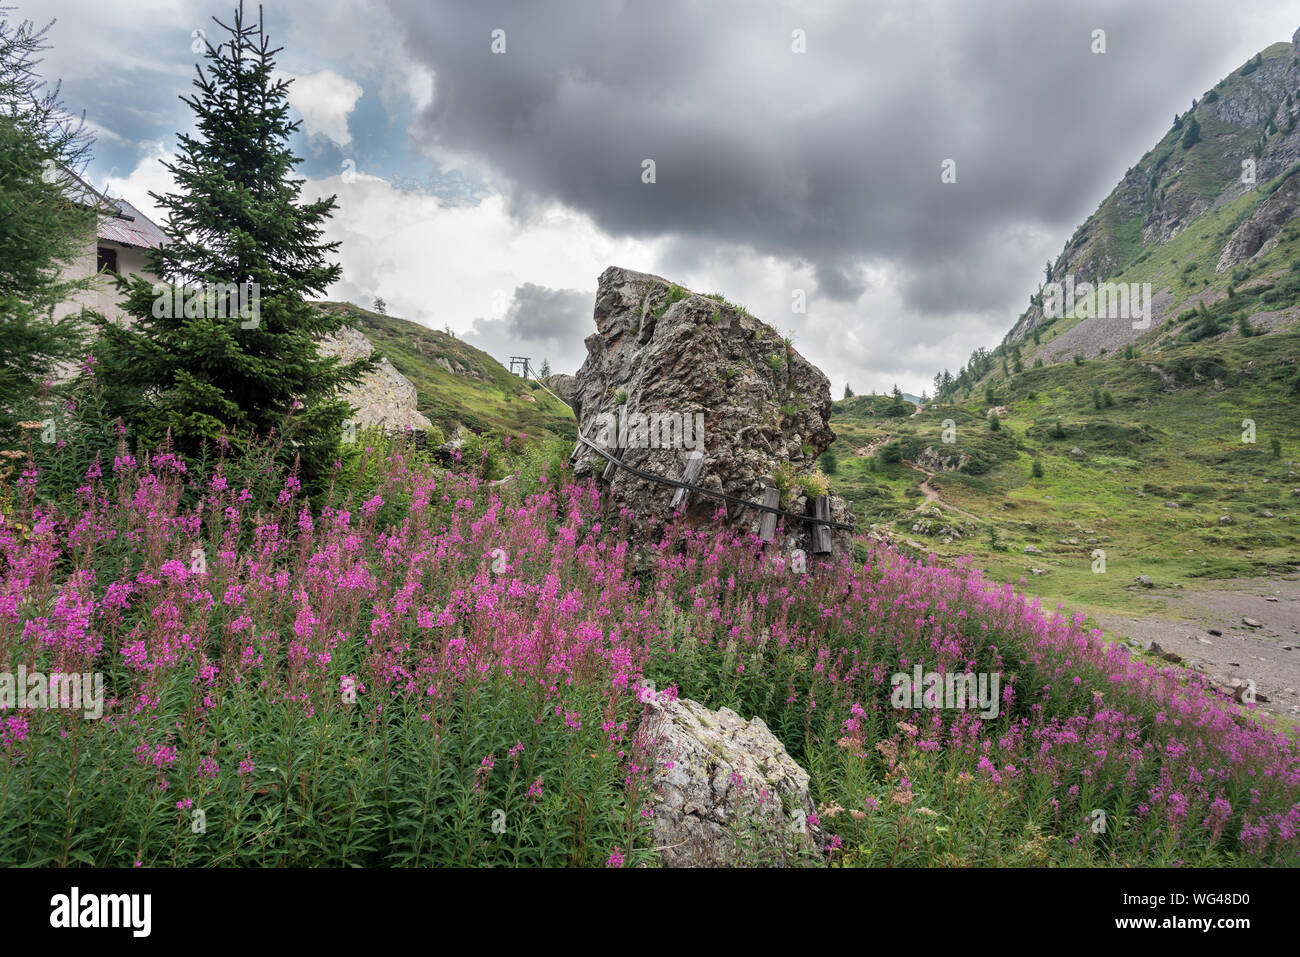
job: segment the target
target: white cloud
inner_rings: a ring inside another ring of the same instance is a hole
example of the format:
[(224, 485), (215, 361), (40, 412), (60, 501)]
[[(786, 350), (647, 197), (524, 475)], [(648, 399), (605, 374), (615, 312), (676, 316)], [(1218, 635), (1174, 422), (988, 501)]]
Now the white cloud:
[(286, 3), (280, 8), (288, 21), (283, 65), (293, 70), (294, 65), (328, 63), (362, 80), (368, 91), (375, 93), (389, 116), (398, 116), (407, 105), (417, 110), (427, 105), (432, 97), (433, 73), (427, 66), (412, 59), (407, 50), (404, 31), (393, 17), (384, 0), (313, 0), (309, 3)]
[(288, 103), (302, 115), (304, 130), (308, 136), (323, 135), (339, 146), (344, 146), (352, 142), (348, 127), (348, 118), (364, 91), (359, 84), (326, 68), (318, 72), (295, 77), (285, 74), (294, 80), (288, 88)]
[(162, 161), (174, 161), (173, 152), (163, 141), (141, 144), (144, 156), (127, 176), (108, 176), (105, 182), (95, 182), (94, 185), (105, 190), (110, 196), (125, 199), (159, 225), (163, 227), (162, 215), (150, 195), (150, 191), (163, 195), (174, 191), (174, 184), (170, 172), (162, 165)]
[[(675, 249), (670, 242), (609, 237), (586, 216), (554, 204), (524, 222), (511, 217), (505, 197), (493, 194), (477, 205), (443, 206), (438, 198), (420, 191), (402, 192), (380, 177), (358, 172), (350, 183), (337, 176), (305, 183), (303, 201), (334, 193), (339, 207), (325, 229), (325, 239), (341, 241), (342, 280), (325, 295), (369, 307), (376, 296), (384, 297), (389, 313), (438, 329), (447, 326), (504, 359), (516, 347), (549, 359), (555, 371), (575, 372), (586, 355), (583, 337), (596, 329), (593, 323), (559, 343), (552, 328), (530, 328), (526, 311), (502, 321), (520, 286), (531, 284), (551, 290), (580, 290), (594, 299), (596, 279), (610, 264), (656, 273), (700, 292), (721, 292), (779, 330), (793, 332), (796, 349), (831, 377), (833, 397), (840, 397), (846, 380), (859, 392), (888, 390), (896, 381), (908, 393), (932, 388), (932, 373), (978, 346), (992, 342), (1005, 331), (1005, 315), (970, 313), (939, 320), (910, 315), (899, 294), (900, 278), (878, 265), (866, 268), (867, 291), (853, 304), (817, 297), (812, 267), (734, 246)], [(157, 160), (169, 152), (158, 142), (129, 176), (109, 179), (109, 189), (156, 217), (148, 191), (165, 192), (171, 188), (169, 175)], [(808, 294), (806, 315), (792, 312), (792, 293), (800, 288)]]
[(200, 58), (192, 51), (194, 30), (204, 29), (210, 37), (215, 36), (209, 5), (202, 0), (133, 0), (127, 12), (121, 5), (107, 4), (97, 0), (43, 0), (38, 4), (25, 4), (17, 10), (18, 17), (29, 16), (40, 26), (52, 19), (56, 22), (49, 35), (51, 49), (43, 56), (40, 72), (49, 79), (59, 78), (69, 83), (84, 80), (130, 87), (122, 81), (143, 73), (142, 84), (160, 83), (160, 78), (148, 74), (166, 74), (184, 79), (193, 75), (192, 63)]
[[(529, 283), (554, 289), (575, 289), (590, 292), (593, 304), (597, 276), (611, 264), (653, 272), (663, 243), (607, 236), (585, 216), (554, 205), (523, 222), (512, 217), (502, 195), (489, 196), (477, 205), (443, 206), (436, 197), (419, 191), (402, 192), (378, 177), (358, 172), (351, 183), (338, 176), (306, 183), (303, 200), (337, 193), (338, 210), (325, 229), (325, 239), (342, 241), (339, 255), (344, 277), (327, 295), (369, 306), (377, 295), (385, 299), (389, 313), (436, 328), (448, 326), (462, 335), (473, 331), (476, 319), (498, 316), (514, 298), (516, 289)], [(580, 334), (549, 358), (556, 371), (575, 371), (586, 354)], [(520, 335), (532, 336), (525, 317), (521, 322)]]

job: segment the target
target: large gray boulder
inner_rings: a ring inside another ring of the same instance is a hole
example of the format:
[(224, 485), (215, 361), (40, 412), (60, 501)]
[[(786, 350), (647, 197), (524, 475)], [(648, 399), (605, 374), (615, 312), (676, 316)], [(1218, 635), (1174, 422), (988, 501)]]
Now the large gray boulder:
[[(341, 396), (357, 409), (354, 419), (357, 428), (378, 427), (393, 433), (409, 431), (426, 432), (432, 429), (432, 424), (417, 408), (418, 395), (414, 385), (392, 365), (387, 358), (383, 358), (355, 384), (342, 391)], [(370, 356), (374, 350), (368, 338), (355, 327), (347, 326), (335, 333), (322, 337), (318, 342), (318, 350), (322, 356), (337, 356), (342, 364)]]
[(713, 711), (690, 699), (671, 699), (647, 686), (641, 695), (646, 707), (636, 733), (636, 747), (649, 768), (648, 787), (654, 839), (661, 864), (672, 867), (789, 866), (820, 864), (824, 836), (816, 823), (807, 773), (796, 763), (759, 717), (746, 721), (726, 707)]
[[(836, 438), (829, 424), (831, 405), (829, 380), (776, 331), (747, 312), (716, 297), (696, 294), (657, 276), (611, 266), (599, 278), (594, 313), (596, 331), (586, 339), (588, 356), (576, 376), (573, 403), (582, 433), (599, 442), (601, 434), (618, 438), (625, 422), (628, 428), (613, 452), (625, 462), (660, 475), (680, 479), (692, 450), (701, 449), (706, 457), (697, 485), (759, 504), (766, 488), (784, 485), (783, 509), (804, 516), (810, 498), (824, 493), (824, 479), (813, 462)], [(628, 510), (634, 532), (645, 532), (673, 518), (673, 489), (619, 469), (609, 487), (610, 514)], [(711, 521), (723, 502), (697, 494), (691, 496), (680, 518), (693, 526)], [(575, 475), (602, 475), (608, 463), (585, 446), (575, 459)], [(725, 517), (745, 530), (758, 532), (761, 512), (731, 504)], [(786, 548), (812, 553), (806, 524), (787, 520)], [(852, 522), (851, 506), (832, 494), (829, 518), (847, 524)], [(848, 533), (835, 534), (836, 547), (848, 544)]]

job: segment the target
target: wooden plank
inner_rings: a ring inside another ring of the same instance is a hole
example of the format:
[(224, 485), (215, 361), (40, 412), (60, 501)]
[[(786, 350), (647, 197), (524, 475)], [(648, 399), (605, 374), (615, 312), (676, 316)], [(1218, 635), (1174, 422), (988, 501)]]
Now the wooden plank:
[[(612, 482), (619, 466), (611, 461), (607, 461), (607, 465), (602, 476), (603, 480), (607, 482)], [(617, 457), (618, 448), (606, 448), (605, 451)]]
[[(812, 524), (811, 529), (812, 550), (813, 554), (828, 555), (832, 553), (832, 541), (831, 530), (828, 526), (820, 524)], [(829, 496), (820, 496), (812, 499), (809, 504), (810, 513), (814, 518), (828, 520), (830, 519)]]
[[(690, 453), (680, 481), (690, 483), (696, 483), (701, 472), (704, 462), (704, 453), (699, 450), (695, 450)], [(677, 488), (671, 501), (671, 507), (675, 510), (680, 507), (684, 507), (689, 498), (689, 490), (681, 488)]]
[[(584, 447), (584, 443), (580, 438), (569, 458), (570, 464), (574, 463)], [(586, 437), (586, 432), (584, 431), (580, 432), (580, 437)]]
[[(763, 511), (760, 518), (760, 537), (763, 542), (769, 543), (774, 542), (778, 516), (775, 512)], [(764, 491), (762, 505), (770, 507), (779, 507), (780, 493), (777, 488), (766, 488)]]

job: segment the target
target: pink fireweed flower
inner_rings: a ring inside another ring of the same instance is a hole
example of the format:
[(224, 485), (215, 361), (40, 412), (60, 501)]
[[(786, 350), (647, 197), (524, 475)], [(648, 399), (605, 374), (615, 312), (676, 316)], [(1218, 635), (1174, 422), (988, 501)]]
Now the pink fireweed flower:
[(543, 779), (540, 775), (527, 789), (526, 796), (530, 803), (534, 803), (542, 796), (543, 788)]
[(480, 766), (476, 769), (473, 789), (475, 793), (481, 793), (486, 783), (487, 779), (495, 765), (494, 755), (490, 754), (482, 759)]

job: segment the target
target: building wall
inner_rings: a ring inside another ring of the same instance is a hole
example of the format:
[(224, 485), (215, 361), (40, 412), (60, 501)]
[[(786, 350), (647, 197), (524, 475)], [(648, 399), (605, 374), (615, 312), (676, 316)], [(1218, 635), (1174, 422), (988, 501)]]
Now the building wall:
[[(125, 276), (138, 274), (152, 281), (157, 280), (146, 266), (146, 250), (105, 241), (101, 241), (87, 250), (65, 271), (69, 278), (95, 276), (97, 271), (97, 252), (100, 245), (117, 250), (118, 271)], [(55, 309), (55, 316), (59, 318), (79, 312), (83, 307), (100, 313), (112, 321), (120, 321), (124, 315), (119, 305), (119, 294), (111, 274), (104, 274), (96, 279), (94, 288), (78, 294)]]

